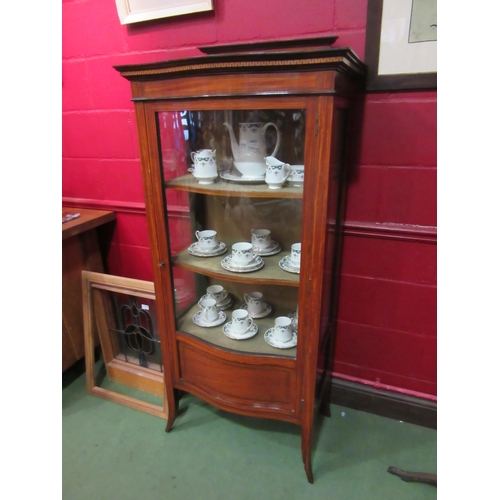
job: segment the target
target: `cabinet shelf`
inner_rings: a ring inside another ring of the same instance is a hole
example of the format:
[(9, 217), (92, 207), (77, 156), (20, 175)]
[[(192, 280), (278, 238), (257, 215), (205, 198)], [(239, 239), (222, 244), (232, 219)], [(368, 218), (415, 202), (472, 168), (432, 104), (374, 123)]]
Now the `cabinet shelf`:
[[(278, 316), (287, 314), (291, 311), (277, 310), (273, 310), (270, 315), (264, 318), (254, 320), (259, 329), (257, 334), (253, 338), (245, 340), (236, 340), (226, 337), (222, 330), (223, 325), (209, 328), (198, 327), (192, 320), (193, 315), (201, 309), (196, 304), (178, 321), (178, 332), (189, 334), (197, 338), (214, 346), (228, 350), (235, 351), (244, 354), (275, 356), (291, 358), (295, 358), (297, 350), (296, 347), (289, 349), (278, 349), (271, 346), (265, 341), (264, 336), (265, 331), (274, 326), (274, 318)], [(226, 311), (227, 317), (227, 322), (231, 320), (231, 310)]]
[(219, 178), (212, 184), (204, 185), (199, 183), (193, 176), (189, 174), (166, 182), (164, 187), (180, 190), (196, 193), (211, 195), (244, 196), (255, 198), (303, 198), (303, 191), (302, 187), (287, 185), (280, 189), (276, 190), (269, 189), (268, 184), (242, 184), (224, 180)]
[(237, 282), (248, 283), (291, 286), (294, 287), (299, 287), (299, 274), (294, 274), (286, 272), (279, 267), (279, 262), (285, 254), (283, 251), (276, 255), (267, 257), (262, 257), (265, 263), (264, 267), (257, 271), (246, 273), (236, 273), (227, 271), (221, 267), (221, 262), (227, 254), (215, 257), (198, 257), (190, 255), (186, 248), (173, 257), (173, 264), (206, 276)]

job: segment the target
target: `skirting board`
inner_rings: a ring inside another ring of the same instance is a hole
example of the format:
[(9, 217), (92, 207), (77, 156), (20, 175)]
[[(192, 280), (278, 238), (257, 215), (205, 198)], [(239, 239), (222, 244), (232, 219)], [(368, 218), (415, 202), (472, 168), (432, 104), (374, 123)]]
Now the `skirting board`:
[(435, 429), (437, 429), (437, 403), (435, 402), (389, 391), (381, 390), (365, 385), (343, 380), (336, 378), (332, 378), (332, 385), (331, 390), (330, 403), (386, 417)]

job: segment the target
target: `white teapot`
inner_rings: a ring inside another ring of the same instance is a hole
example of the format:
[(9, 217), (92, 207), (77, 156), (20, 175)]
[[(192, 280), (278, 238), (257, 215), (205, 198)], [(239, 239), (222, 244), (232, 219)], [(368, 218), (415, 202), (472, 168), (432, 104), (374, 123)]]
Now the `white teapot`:
[(277, 141), (271, 156), (275, 155), (280, 145), (281, 135), (277, 126), (271, 122), (266, 123), (260, 122), (255, 122), (239, 123), (239, 144), (237, 141), (233, 130), (229, 123), (225, 121), (224, 125), (228, 130), (230, 135), (231, 147), (234, 160), (234, 167), (245, 177), (264, 177), (266, 170), (266, 165), (264, 157), (267, 156), (266, 147), (265, 132), (269, 126), (273, 126), (277, 132)]

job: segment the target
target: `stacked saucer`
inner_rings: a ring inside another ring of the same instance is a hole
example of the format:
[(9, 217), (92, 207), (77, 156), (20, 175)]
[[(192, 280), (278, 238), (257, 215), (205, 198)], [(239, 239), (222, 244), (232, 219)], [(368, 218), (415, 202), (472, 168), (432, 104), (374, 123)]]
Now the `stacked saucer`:
[(199, 257), (212, 257), (221, 255), (226, 252), (227, 248), (226, 244), (220, 241), (219, 241), (214, 248), (206, 249), (200, 246), (199, 242), (195, 242), (188, 247), (188, 254)]
[(227, 256), (222, 260), (221, 265), (225, 270), (232, 272), (240, 273), (251, 272), (258, 270), (264, 267), (264, 263), (263, 259), (259, 256), (255, 256), (248, 264), (243, 264), (234, 262), (232, 254)]
[(279, 264), (280, 268), (288, 272), (298, 274), (300, 273), (300, 265), (298, 266), (294, 263), (293, 263), (291, 259), (291, 255), (289, 254), (284, 257), (284, 258), (280, 260)]
[[(224, 311), (231, 307), (233, 305), (233, 301), (232, 297), (228, 294), (226, 298), (224, 299), (219, 303), (217, 303), (217, 307), (220, 311)], [(201, 297), (199, 301), (204, 300), (202, 299), (210, 298), (207, 294), (206, 294)]]
[(264, 248), (255, 247), (253, 247), (257, 249), (259, 257), (260, 256), (271, 256), (277, 254), (281, 251), (281, 247), (279, 243), (273, 240), (272, 240), (270, 245), (269, 246)]

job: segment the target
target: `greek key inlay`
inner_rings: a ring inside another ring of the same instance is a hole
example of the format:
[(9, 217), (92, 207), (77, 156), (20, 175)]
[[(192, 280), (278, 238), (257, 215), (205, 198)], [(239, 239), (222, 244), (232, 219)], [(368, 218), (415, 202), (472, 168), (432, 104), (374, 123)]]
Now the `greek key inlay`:
[(345, 59), (341, 57), (326, 57), (324, 58), (306, 59), (279, 61), (264, 61), (232, 62), (210, 63), (194, 64), (182, 67), (156, 69), (132, 71), (126, 71), (122, 72), (122, 76), (134, 76), (170, 73), (184, 71), (200, 70), (214, 68), (230, 68), (247, 67), (270, 66), (291, 66), (301, 64), (318, 64), (342, 62)]

